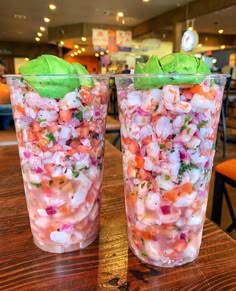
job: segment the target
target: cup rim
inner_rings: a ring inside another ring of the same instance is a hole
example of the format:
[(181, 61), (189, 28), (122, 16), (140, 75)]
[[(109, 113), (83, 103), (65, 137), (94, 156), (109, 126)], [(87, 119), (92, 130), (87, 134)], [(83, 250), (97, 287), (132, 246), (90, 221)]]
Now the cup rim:
[(224, 74), (210, 73), (150, 73), (144, 73), (142, 74), (113, 74), (109, 75), (111, 76), (118, 79), (122, 78), (149, 77), (163, 77), (168, 78), (181, 77), (185, 78), (193, 77), (197, 77), (214, 78), (214, 79), (218, 77), (223, 78), (228, 78), (232, 75), (228, 74)]
[(85, 78), (92, 79), (90, 78), (103, 79), (108, 79), (109, 77), (109, 75), (95, 74), (4, 74), (3, 77), (8, 78), (17, 78), (34, 77), (48, 77), (52, 78), (53, 77), (66, 78), (70, 77), (71, 78)]

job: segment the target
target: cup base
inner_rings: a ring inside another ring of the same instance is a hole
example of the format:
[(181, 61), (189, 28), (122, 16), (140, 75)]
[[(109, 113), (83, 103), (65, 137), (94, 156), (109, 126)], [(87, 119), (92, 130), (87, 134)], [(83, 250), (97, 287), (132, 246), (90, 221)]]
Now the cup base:
[(167, 268), (171, 268), (181, 266), (186, 264), (189, 263), (193, 262), (198, 256), (199, 252), (196, 253), (195, 256), (191, 257), (185, 257), (184, 259), (176, 261), (177, 260), (169, 260), (166, 262), (164, 262), (160, 260), (153, 260), (146, 258), (148, 257), (142, 257), (137, 251), (136, 253), (135, 249), (131, 247), (133, 246), (129, 246), (131, 250), (137, 258), (141, 260), (143, 263), (157, 267)]
[(33, 240), (36, 246), (42, 250), (51, 253), (63, 253), (70, 252), (85, 248), (86, 247), (94, 242), (98, 235), (98, 232), (97, 232), (94, 234), (86, 240), (75, 244), (69, 245), (65, 246), (67, 245), (51, 244), (49, 244), (39, 241), (37, 238), (33, 237)]

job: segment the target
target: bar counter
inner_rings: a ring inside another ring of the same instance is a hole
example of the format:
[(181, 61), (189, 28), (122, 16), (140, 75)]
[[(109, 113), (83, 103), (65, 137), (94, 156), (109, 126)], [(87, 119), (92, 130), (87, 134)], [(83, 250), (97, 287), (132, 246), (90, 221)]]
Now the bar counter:
[(105, 152), (105, 165), (102, 198), (101, 223), (99, 235), (95, 242), (85, 249), (65, 254), (53, 254), (42, 251), (34, 245), (30, 229), (24, 193), (17, 146), (0, 146), (0, 290), (48, 290), (52, 291), (81, 290), (173, 290), (236, 290), (236, 242), (208, 219), (205, 223), (202, 246), (198, 258), (193, 262), (180, 267), (170, 269), (153, 267), (142, 263), (129, 251), (126, 230), (126, 221), (124, 201), (121, 158), (121, 153), (107, 142)]

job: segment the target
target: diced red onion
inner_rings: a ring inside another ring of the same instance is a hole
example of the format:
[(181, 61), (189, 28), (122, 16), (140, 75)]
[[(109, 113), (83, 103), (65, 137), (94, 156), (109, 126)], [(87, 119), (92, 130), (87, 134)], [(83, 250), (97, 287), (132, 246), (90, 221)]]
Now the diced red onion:
[(162, 211), (163, 214), (166, 215), (170, 214), (171, 211), (169, 210), (171, 210), (170, 205), (164, 205), (160, 207)]
[(24, 152), (25, 159), (26, 158), (30, 158), (31, 154), (28, 152)]
[(181, 241), (182, 240), (186, 240), (187, 236), (186, 233), (181, 233), (180, 236)]
[(50, 206), (48, 207), (44, 210), (48, 213), (47, 214), (51, 216), (57, 213), (56, 209), (54, 208), (56, 207)]
[(42, 173), (43, 171), (44, 170), (40, 167), (37, 167), (35, 170), (36, 173)]

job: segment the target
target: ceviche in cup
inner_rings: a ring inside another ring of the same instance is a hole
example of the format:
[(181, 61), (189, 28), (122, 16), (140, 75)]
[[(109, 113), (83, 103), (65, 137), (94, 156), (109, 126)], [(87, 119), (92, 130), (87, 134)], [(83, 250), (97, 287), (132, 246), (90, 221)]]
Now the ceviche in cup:
[(92, 243), (97, 237), (99, 228), (99, 216), (101, 200), (101, 190), (103, 174), (104, 140), (106, 113), (107, 115), (108, 78), (104, 76), (90, 76), (85, 68), (79, 64), (70, 64), (63, 60), (51, 55), (44, 55), (25, 64), (20, 69), (21, 75), (6, 75), (7, 81), (10, 87), (11, 100), (17, 138), (25, 192), (32, 233), (35, 244), (44, 251), (59, 253), (73, 251), (85, 247)]
[(215, 151), (215, 144), (226, 75), (212, 75), (204, 62), (190, 55), (176, 53), (159, 59), (155, 56), (151, 57), (146, 64), (136, 64), (135, 75), (117, 75), (116, 80), (118, 99), (123, 161), (124, 186), (128, 229), (128, 236), (130, 247), (136, 256), (144, 262), (153, 265), (163, 267), (173, 267), (193, 261), (198, 255), (202, 239), (202, 233), (206, 210), (211, 173)]

